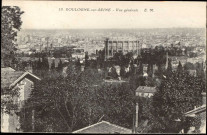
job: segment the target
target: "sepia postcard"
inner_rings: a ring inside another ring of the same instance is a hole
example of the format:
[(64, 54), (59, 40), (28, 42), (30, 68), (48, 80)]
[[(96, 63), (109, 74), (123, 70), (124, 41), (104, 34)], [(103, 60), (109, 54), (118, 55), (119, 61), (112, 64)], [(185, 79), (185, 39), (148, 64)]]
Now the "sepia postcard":
[(170, 133), (191, 134), (206, 134), (206, 27), (206, 2), (187, 2), (181, 1), (173, 2), (161, 1), (157, 2), (141, 1), (75, 1), (3, 0), (1, 10), (1, 133), (69, 133), (116, 134), (148, 134), (155, 133), (166, 134)]

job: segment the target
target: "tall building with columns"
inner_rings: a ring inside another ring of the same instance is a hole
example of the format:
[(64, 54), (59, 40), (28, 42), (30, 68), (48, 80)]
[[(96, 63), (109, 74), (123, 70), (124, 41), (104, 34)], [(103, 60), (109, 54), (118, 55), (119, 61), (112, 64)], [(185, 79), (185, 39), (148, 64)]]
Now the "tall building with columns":
[(134, 56), (135, 57), (136, 57), (141, 54), (141, 44), (139, 44), (139, 41), (135, 38), (106, 38), (105, 43), (105, 60), (111, 57), (113, 57), (116, 52), (122, 52), (124, 55), (128, 53), (128, 52), (132, 52)]

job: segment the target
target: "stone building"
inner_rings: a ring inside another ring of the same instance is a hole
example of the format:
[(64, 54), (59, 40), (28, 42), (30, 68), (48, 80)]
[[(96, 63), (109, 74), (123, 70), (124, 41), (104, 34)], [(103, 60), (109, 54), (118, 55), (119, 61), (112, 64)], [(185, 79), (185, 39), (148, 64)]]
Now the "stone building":
[(132, 52), (134, 56), (135, 57), (136, 57), (141, 54), (141, 50), (142, 46), (137, 39), (133, 38), (107, 38), (105, 41), (105, 60), (107, 60), (109, 58), (113, 57), (115, 53), (120, 52), (124, 54), (124, 55), (130, 52)]

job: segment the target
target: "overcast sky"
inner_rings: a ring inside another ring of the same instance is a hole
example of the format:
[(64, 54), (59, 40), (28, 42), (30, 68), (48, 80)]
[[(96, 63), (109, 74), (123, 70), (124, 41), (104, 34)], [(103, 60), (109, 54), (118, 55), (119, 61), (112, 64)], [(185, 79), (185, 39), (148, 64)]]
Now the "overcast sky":
[[(22, 29), (64, 29), (99, 28), (158, 28), (184, 27), (206, 27), (206, 2), (143, 2), (133, 1), (129, 2), (125, 1), (90, 1), (80, 1), (82, 2), (74, 1), (9, 1), (3, 0), (3, 5), (19, 6), (25, 13), (22, 16), (22, 22), (23, 20)], [(59, 11), (59, 7), (64, 9), (69, 8), (89, 8), (93, 9), (102, 8), (110, 8), (115, 11), (107, 12), (78, 11)], [(116, 12), (116, 8), (123, 9), (138, 9), (138, 12)], [(154, 10), (154, 12), (144, 12), (144, 8)]]

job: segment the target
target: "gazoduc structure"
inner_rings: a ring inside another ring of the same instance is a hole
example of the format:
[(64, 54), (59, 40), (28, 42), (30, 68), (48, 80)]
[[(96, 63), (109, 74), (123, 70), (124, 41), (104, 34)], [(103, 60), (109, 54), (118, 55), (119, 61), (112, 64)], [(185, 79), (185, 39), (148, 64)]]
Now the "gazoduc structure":
[(111, 57), (113, 57), (116, 52), (122, 52), (124, 55), (128, 53), (128, 52), (132, 52), (134, 56), (135, 57), (141, 54), (141, 50), (142, 46), (139, 41), (135, 38), (106, 38), (105, 43), (105, 60), (106, 60)]

